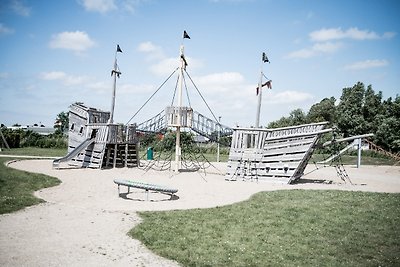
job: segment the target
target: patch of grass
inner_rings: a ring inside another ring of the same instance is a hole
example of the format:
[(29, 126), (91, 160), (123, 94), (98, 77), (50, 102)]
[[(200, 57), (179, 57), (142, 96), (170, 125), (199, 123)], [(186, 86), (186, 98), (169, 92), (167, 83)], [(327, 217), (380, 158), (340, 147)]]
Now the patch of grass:
[[(209, 162), (216, 162), (217, 157), (216, 153), (201, 153), (204, 157), (199, 156), (200, 154), (192, 154), (196, 156), (191, 157), (194, 159), (195, 157), (200, 161), (204, 162), (206, 158)], [(175, 160), (175, 153), (173, 152), (167, 152), (163, 151), (162, 153), (155, 151), (154, 151), (153, 155), (155, 160), (160, 159), (158, 158), (165, 159), (170, 157), (173, 160)], [(227, 162), (228, 160), (228, 156), (230, 155), (224, 154), (220, 154), (220, 162)], [(142, 159), (147, 159), (147, 151), (145, 150), (140, 150), (139, 155)], [(184, 155), (188, 158), (190, 158), (190, 156), (188, 155)]]
[(201, 209), (182, 211), (154, 212), (141, 212), (140, 216), (145, 220), (129, 232), (130, 236), (140, 240), (149, 248), (159, 255), (175, 260), (185, 266), (400, 266), (400, 194), (391, 194), (337, 191), (286, 190), (288, 191), (263, 192), (256, 194), (249, 200), (237, 204), (209, 209)]
[(57, 185), (62, 182), (56, 178), (41, 174), (30, 173), (23, 171), (12, 169), (4, 165), (8, 161), (13, 159), (9, 158), (0, 158), (0, 214), (8, 213), (16, 211), (28, 206), (31, 206), (45, 201), (34, 197), (33, 192), (42, 188), (45, 188)]
[[(369, 155), (362, 155), (361, 158), (361, 165), (385, 165), (390, 166), (395, 164), (396, 162), (394, 159), (383, 156), (378, 157)], [(357, 156), (355, 155), (351, 155), (345, 154), (341, 156), (342, 163), (346, 165), (356, 165), (357, 163)], [(310, 163), (321, 161), (322, 161), (330, 157), (332, 155), (320, 154), (313, 154), (311, 158)]]
[(67, 153), (67, 149), (53, 148), (48, 148), (28, 147), (25, 147), (21, 148), (17, 148), (7, 149), (0, 151), (0, 154), (7, 155), (19, 155), (34, 156), (55, 157), (61, 157), (66, 155)]

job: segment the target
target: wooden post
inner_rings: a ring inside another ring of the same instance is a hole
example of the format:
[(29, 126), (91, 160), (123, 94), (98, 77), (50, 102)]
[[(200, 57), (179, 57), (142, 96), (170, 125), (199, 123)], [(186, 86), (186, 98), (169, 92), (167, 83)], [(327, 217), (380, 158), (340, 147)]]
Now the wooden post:
[(118, 149), (117, 144), (117, 142), (114, 146), (114, 153), (113, 164), (113, 168), (116, 168), (117, 152), (117, 147)]
[(118, 52), (122, 52), (120, 49), (119, 45), (117, 45), (117, 49), (115, 53), (114, 69), (113, 69), (111, 73), (114, 79), (112, 97), (111, 107), (109, 123), (113, 123), (114, 110), (115, 104), (116, 85), (116, 80), (117, 76), (120, 77), (121, 73), (118, 69), (117, 58), (117, 54)]
[(221, 161), (220, 160), (220, 138), (221, 126), (220, 121), (221, 123), (221, 116), (219, 116), (218, 131), (217, 149), (217, 162)]
[(256, 117), (255, 128), (259, 128), (260, 114), (262, 98), (262, 85), (263, 71), (263, 67), (264, 59), (262, 58), (261, 66), (260, 71), (260, 77), (258, 87), (258, 97), (257, 110)]
[(180, 50), (180, 59), (181, 63), (179, 71), (179, 78), (178, 105), (178, 114), (177, 118), (176, 135), (176, 139), (175, 160), (175, 172), (179, 172), (178, 171), (181, 167), (181, 153), (180, 138), (181, 120), (182, 98), (183, 75), (183, 71), (186, 67), (186, 62), (184, 58), (184, 47), (185, 46), (181, 45)]
[(361, 164), (361, 153), (362, 145), (361, 140), (363, 139), (359, 138), (354, 141), (357, 143), (358, 152), (357, 163), (357, 168), (360, 168)]

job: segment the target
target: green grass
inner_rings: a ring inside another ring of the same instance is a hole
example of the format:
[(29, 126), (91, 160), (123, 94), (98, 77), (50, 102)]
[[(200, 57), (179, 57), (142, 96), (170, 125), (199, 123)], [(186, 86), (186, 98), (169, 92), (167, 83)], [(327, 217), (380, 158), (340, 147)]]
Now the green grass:
[(56, 178), (41, 174), (30, 173), (13, 169), (5, 166), (5, 163), (13, 158), (0, 158), (0, 214), (9, 213), (22, 209), (25, 207), (34, 205), (45, 201), (34, 197), (33, 192), (42, 188), (46, 188), (60, 184), (60, 180)]
[(21, 148), (5, 149), (1, 151), (0, 150), (0, 155), (14, 155), (35, 156), (54, 157), (61, 157), (66, 155), (67, 153), (67, 149), (49, 148), (28, 147), (25, 147)]
[[(390, 166), (395, 164), (396, 162), (394, 159), (379, 155), (380, 156), (361, 155), (361, 165), (386, 165)], [(342, 163), (346, 165), (356, 165), (357, 163), (357, 156), (355, 155), (351, 155), (345, 154), (341, 156)], [(312, 157), (309, 162), (310, 163), (321, 161), (326, 159), (330, 157), (332, 155), (318, 154), (313, 154)]]
[[(165, 152), (165, 151), (161, 153), (156, 151), (155, 150), (153, 154), (154, 160), (160, 159), (158, 158), (164, 159), (168, 158), (170, 156), (173, 162), (175, 159), (175, 152), (169, 152), (171, 153)], [(217, 157), (217, 153), (203, 153), (204, 159), (203, 157), (201, 157), (197, 154), (199, 162), (200, 161), (205, 161), (204, 158), (210, 162), (216, 162)], [(146, 160), (147, 158), (147, 151), (142, 149), (141, 151), (140, 149), (139, 155), (142, 159)], [(230, 155), (224, 154), (220, 154), (220, 162), (227, 162), (228, 160), (228, 156)], [(187, 155), (185, 155), (189, 158), (191, 157)]]
[(141, 212), (140, 216), (145, 220), (129, 232), (132, 237), (140, 240), (149, 248), (159, 255), (175, 260), (185, 266), (388, 266), (400, 266), (400, 194), (367, 193), (362, 192), (289, 190), (285, 191), (265, 192), (256, 194), (248, 201), (232, 205), (210, 209), (201, 209), (182, 211), (152, 212)]

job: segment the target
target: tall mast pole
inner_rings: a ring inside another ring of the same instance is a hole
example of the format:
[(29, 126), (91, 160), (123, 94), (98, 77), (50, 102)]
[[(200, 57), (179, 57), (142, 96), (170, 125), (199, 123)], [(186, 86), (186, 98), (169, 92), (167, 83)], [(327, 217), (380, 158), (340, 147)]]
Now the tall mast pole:
[(112, 72), (113, 76), (113, 83), (112, 100), (111, 105), (110, 120), (109, 120), (111, 125), (113, 122), (114, 111), (115, 107), (115, 103), (116, 87), (116, 81), (117, 73), (116, 75), (117, 69), (117, 60), (115, 55), (115, 59), (114, 68)]
[(260, 73), (260, 77), (258, 87), (258, 99), (257, 110), (256, 117), (255, 128), (259, 128), (260, 114), (262, 98), (262, 87), (263, 69), (263, 65), (264, 61), (263, 58), (261, 62)]
[(117, 58), (117, 53), (122, 51), (119, 46), (118, 44), (117, 47), (115, 54), (114, 68), (113, 69), (111, 72), (111, 74), (113, 77), (113, 89), (112, 96), (111, 107), (109, 123), (113, 123), (114, 112), (115, 106), (116, 85), (116, 80), (117, 76), (120, 77), (121, 73), (118, 69)]
[(184, 57), (184, 48), (183, 43), (180, 48), (180, 63), (178, 82), (178, 108), (176, 132), (176, 139), (175, 160), (175, 172), (178, 172), (181, 167), (181, 154), (180, 137), (181, 121), (182, 99), (183, 77), (183, 71), (186, 67), (186, 63)]

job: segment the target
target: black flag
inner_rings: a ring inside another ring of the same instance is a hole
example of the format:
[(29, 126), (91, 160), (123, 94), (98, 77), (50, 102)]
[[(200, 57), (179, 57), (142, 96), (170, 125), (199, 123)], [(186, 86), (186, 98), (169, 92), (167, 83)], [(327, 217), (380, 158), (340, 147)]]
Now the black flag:
[(122, 53), (122, 51), (119, 45), (117, 43), (117, 50), (115, 51), (120, 52)]
[(186, 39), (190, 39), (190, 37), (186, 31), (184, 29), (183, 38), (183, 39), (188, 38)]
[(263, 52), (262, 56), (262, 60), (265, 64), (265, 62), (271, 63), (270, 62), (266, 54)]

